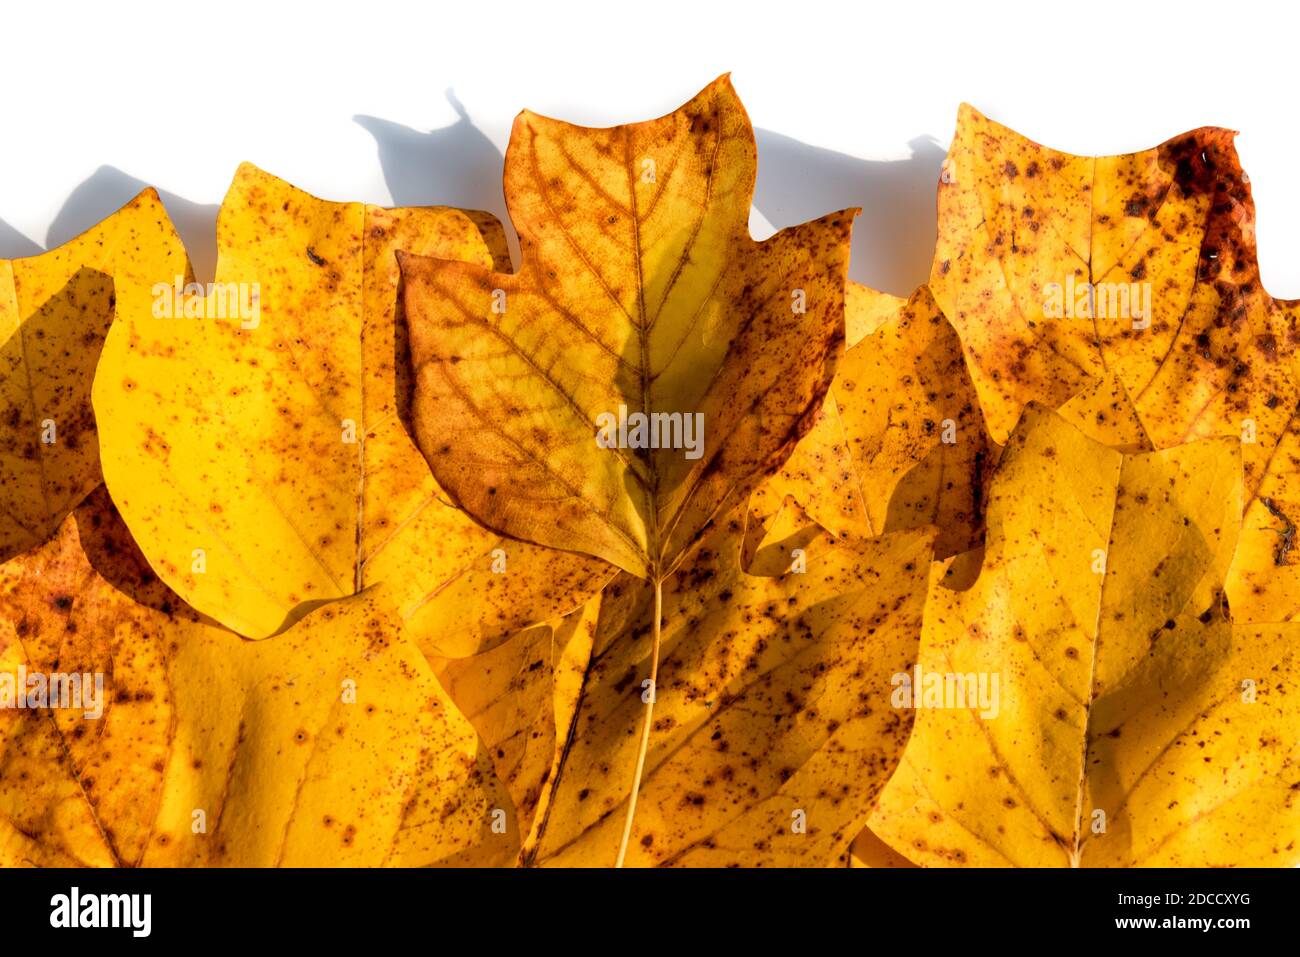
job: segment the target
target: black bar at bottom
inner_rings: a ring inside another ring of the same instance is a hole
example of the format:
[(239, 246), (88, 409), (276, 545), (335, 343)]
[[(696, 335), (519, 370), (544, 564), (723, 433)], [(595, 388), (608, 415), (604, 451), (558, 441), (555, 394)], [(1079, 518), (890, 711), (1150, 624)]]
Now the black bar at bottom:
[(0, 870), (0, 909), (9, 942), (28, 948), (59, 937), (173, 945), (290, 941), (293, 945), (375, 943), (389, 930), (424, 933), (435, 950), (458, 939), (573, 947), (580, 951), (678, 936), (671, 928), (690, 928), (692, 944), (713, 940), (731, 949), (748, 939), (772, 949), (774, 932), (810, 933), (809, 946), (832, 927), (871, 947), (887, 941), (987, 940), (1056, 925), (1064, 943), (1123, 937), (1184, 943), (1193, 936), (1223, 944), (1295, 934), (1300, 927), (1300, 872), (1292, 870), (1190, 870), (1058, 871), (994, 870), (607, 871), (433, 870), (425, 871), (251, 870), (124, 871)]

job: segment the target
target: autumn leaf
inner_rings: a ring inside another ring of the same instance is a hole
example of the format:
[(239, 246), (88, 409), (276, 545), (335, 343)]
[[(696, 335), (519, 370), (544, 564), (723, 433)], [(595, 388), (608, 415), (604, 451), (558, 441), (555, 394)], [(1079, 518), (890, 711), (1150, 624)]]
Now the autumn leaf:
[(316, 611), (284, 634), (262, 643), (243, 640), (193, 612), (151, 574), (101, 489), (65, 520), (55, 540), (0, 568), (0, 694), (31, 686), (31, 676), (81, 675), (88, 696), (94, 674), (103, 682), (96, 708), (42, 707), (0, 709), (0, 860), (5, 865), (376, 866), (393, 856), (404, 863), (497, 862), (514, 857), (503, 836), (494, 848), (482, 835), (494, 807), (508, 806), (471, 726), (448, 699), (386, 600), (376, 589)]
[[(502, 275), (480, 264), (402, 254), (401, 260), (415, 377), (414, 419), (417, 439), (441, 488), (484, 525), (514, 538), (596, 556), (652, 584), (656, 594), (714, 517), (743, 502), (765, 474), (777, 468), (812, 424), (842, 351), (844, 289), (852, 211), (839, 212), (755, 243), (747, 229), (757, 161), (752, 126), (726, 75), (680, 109), (657, 120), (605, 129), (587, 129), (525, 112), (517, 118), (505, 166), (505, 192), (524, 255), (519, 274)], [(652, 715), (647, 711), (618, 865), (624, 860)], [(656, 627), (648, 681), (657, 681), (658, 631)]]
[(872, 329), (846, 351), (817, 421), (779, 472), (766, 481), (751, 499), (751, 509), (760, 516), (769, 515), (786, 497), (793, 498), (819, 526), (834, 534), (870, 535), (930, 525), (940, 529), (935, 553), (942, 558), (971, 548), (979, 538), (984, 477), (992, 452), (957, 336), (923, 286), (907, 301), (859, 287), (846, 303), (846, 320), (858, 330)]
[[(828, 385), (843, 337), (843, 291), (852, 213), (838, 213), (755, 243), (747, 229), (756, 165), (753, 129), (725, 76), (680, 109), (656, 121), (591, 130), (524, 112), (516, 121), (504, 172), (507, 198), (524, 254), (518, 275), (500, 275), (479, 264), (404, 256), (405, 300), (416, 372), (415, 420), (418, 440), (441, 487), (481, 522), (513, 537), (599, 556), (637, 576), (654, 579), (668, 575), (723, 503), (742, 501), (765, 470), (778, 466), (810, 423)], [(635, 429), (629, 415), (676, 417), (676, 440), (638, 449), (604, 431), (609, 415)]]
[(1300, 384), (1296, 379), (1297, 303), (1270, 298), (1260, 282), (1250, 188), (1226, 129), (1201, 128), (1140, 153), (1097, 158), (1081, 157), (1045, 148), (963, 106), (939, 190), (939, 240), (930, 282), (936, 301), (960, 334), (993, 438), (1003, 442), (1024, 403), (1035, 400), (1054, 407), (1108, 373), (1118, 377), (1156, 449), (1219, 434), (1241, 440), (1247, 496), (1241, 539), (1226, 589), (1237, 621), (1283, 621), (1300, 615), (1300, 558), (1293, 550), (1300, 491), (1294, 462), (1300, 457)]
[(1298, 777), (1295, 629), (1234, 627), (1224, 614), (1223, 581), (1236, 541), (1243, 491), (1237, 444), (1221, 437), (1154, 453), (1125, 454), (1099, 445), (1049, 410), (1031, 403), (1005, 449), (989, 495), (987, 551), (978, 578), (961, 591), (932, 580), (915, 677), (894, 704), (919, 708), (908, 745), (868, 824), (875, 834), (914, 863), (935, 866), (1189, 866), (1296, 863), (1300, 816), (1293, 785)]
[(239, 170), (219, 216), (217, 282), (200, 297), (184, 290), (149, 309), (124, 310), (106, 342), (94, 390), (107, 486), (150, 563), (185, 602), (245, 636), (259, 638), (278, 632), (324, 601), (354, 594), (371, 584), (384, 581), (415, 639), (443, 653), (470, 653), (529, 624), (569, 611), (608, 576), (597, 563), (503, 540), (477, 526), (443, 497), (406, 431), (409, 384), (396, 310), (396, 248), (473, 259), (488, 267), (495, 260), (473, 219), (448, 208), (392, 209), (318, 200), (246, 164)]
[(90, 398), (91, 383), (102, 344), (114, 315), (115, 298), (119, 309), (148, 303), (152, 284), (186, 274), (188, 266), (182, 246), (154, 190), (146, 190), (116, 213), (63, 246), (31, 258), (0, 261), (0, 562), (41, 544), (53, 535), (66, 515), (101, 482), (98, 441)]
[[(851, 543), (829, 543), (809, 555), (806, 570), (773, 577), (748, 576), (740, 568), (740, 524), (734, 519), (715, 528), (691, 562), (668, 580), (663, 596), (663, 658), (655, 690), (656, 716), (627, 863), (645, 865), (823, 866), (847, 861), (848, 846), (897, 760), (910, 726), (910, 715), (886, 706), (890, 675), (906, 669), (915, 658), (933, 531), (912, 531)], [(565, 749), (553, 772), (553, 794), (524, 850), (527, 863), (555, 866), (607, 866), (613, 863), (631, 786), (651, 650), (653, 595), (648, 585), (624, 573), (603, 594), (592, 655)]]
[(522, 836), (534, 826), (536, 809), (547, 800), (552, 783), (551, 772), (560, 760), (589, 665), (600, 600), (596, 598), (558, 622), (526, 630), (493, 648), (471, 657), (431, 659), (432, 668), (454, 702), (480, 735), (497, 774), (510, 793)]

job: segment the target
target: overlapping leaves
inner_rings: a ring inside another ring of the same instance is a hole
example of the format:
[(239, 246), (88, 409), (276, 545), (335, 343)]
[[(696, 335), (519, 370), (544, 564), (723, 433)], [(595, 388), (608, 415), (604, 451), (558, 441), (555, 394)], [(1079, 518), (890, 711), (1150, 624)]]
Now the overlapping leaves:
[[(220, 212), (217, 284), (196, 290), (180, 243), (151, 191), (65, 248), (0, 266), (2, 524), (0, 535), (0, 698), (24, 675), (66, 672), (105, 680), (99, 715), (56, 705), (0, 709), (0, 863), (101, 865), (956, 866), (1294, 865), (1300, 858), (1296, 536), (1295, 304), (1270, 299), (1258, 282), (1250, 191), (1225, 130), (1199, 130), (1138, 155), (1091, 159), (1053, 152), (965, 108), (939, 186), (939, 239), (930, 283), (904, 301), (845, 282), (849, 212), (753, 241), (746, 228), (757, 155), (746, 114), (726, 77), (662, 119), (597, 131), (522, 113), (513, 132), (504, 185), (524, 257), (512, 274), (500, 224), (472, 210), (384, 208), (319, 200), (245, 165)], [(678, 423), (675, 441), (628, 442), (627, 415)]]

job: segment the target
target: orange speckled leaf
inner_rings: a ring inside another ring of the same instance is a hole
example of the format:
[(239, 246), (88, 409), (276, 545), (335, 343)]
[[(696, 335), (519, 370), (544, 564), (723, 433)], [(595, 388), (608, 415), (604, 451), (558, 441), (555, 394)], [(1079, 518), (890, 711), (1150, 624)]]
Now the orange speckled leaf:
[(852, 281), (845, 281), (845, 305), (846, 347), (851, 348), (882, 325), (895, 317), (898, 312), (906, 306), (909, 299), (878, 291)]
[(915, 679), (895, 689), (895, 706), (919, 708), (908, 745), (868, 824), (876, 835), (916, 864), (994, 866), (1282, 865), (1300, 862), (1300, 806), (1293, 787), (1300, 769), (1297, 626), (1235, 630), (1224, 615), (1223, 580), (1237, 537), (1242, 495), (1238, 447), (1229, 439), (1211, 439), (1160, 452), (1125, 454), (1094, 442), (1050, 410), (1031, 403), (1003, 453), (990, 493), (986, 555), (978, 578), (959, 590), (933, 577)]
[(189, 268), (184, 250), (154, 190), (146, 190), (117, 212), (62, 247), (30, 258), (0, 261), (0, 562), (44, 542), (55, 532), (65, 516), (101, 482), (99, 446), (91, 404), (91, 384), (103, 342), (113, 318), (115, 299), (119, 308), (148, 307), (153, 284), (187, 276)]
[(794, 498), (817, 524), (833, 534), (871, 535), (934, 524), (940, 529), (935, 552), (944, 557), (969, 549), (979, 537), (984, 476), (992, 453), (957, 336), (924, 286), (907, 301), (861, 288), (847, 303), (846, 315), (851, 325), (873, 328), (846, 352), (814, 428), (803, 438), (782, 469), (763, 484), (750, 501), (758, 516), (771, 514), (786, 497)]
[(548, 799), (552, 786), (551, 772), (562, 754), (589, 662), (600, 601), (598, 597), (555, 624), (526, 630), (485, 653), (458, 659), (435, 658), (430, 662), (447, 692), (481, 736), (498, 775), (509, 790), (524, 836), (534, 825), (536, 812)]
[(1057, 410), (1061, 416), (1090, 438), (1119, 451), (1128, 452), (1154, 451), (1154, 448), (1120, 379), (1113, 373), (1104, 376), (1071, 398)]
[(0, 709), (0, 862), (6, 866), (379, 865), (394, 855), (404, 863), (498, 862), (512, 858), (519, 843), (506, 835), (483, 837), (493, 808), (509, 806), (469, 724), (447, 697), (385, 598), (376, 589), (316, 611), (284, 634), (264, 642), (248, 642), (194, 613), (152, 575), (101, 489), (65, 520), (55, 540), (0, 567), (0, 693), (14, 691), (22, 674), (102, 676), (97, 707), (56, 707)]
[[(716, 527), (702, 544), (693, 563), (665, 582), (662, 648), (654, 727), (627, 864), (702, 866), (822, 866), (847, 863), (849, 846), (896, 761), (910, 728), (910, 715), (883, 707), (892, 673), (906, 669), (915, 658), (933, 533), (907, 532), (847, 543), (825, 540), (809, 552), (806, 571), (775, 577), (748, 576), (740, 568), (741, 523), (735, 518)], [(626, 573), (607, 588), (602, 599), (593, 653), (567, 748), (553, 773), (554, 791), (547, 814), (525, 846), (525, 861), (546, 865), (608, 866), (613, 863), (628, 796), (651, 649), (652, 589)]]
[(1247, 494), (1242, 536), (1226, 588), (1235, 621), (1266, 622), (1300, 617), (1300, 555), (1291, 547), (1300, 511), (1300, 423), (1295, 344), (1300, 341), (1300, 303), (1271, 298), (1261, 285), (1256, 252), (1253, 200), (1228, 130), (1207, 127), (1176, 137), (1156, 148), (1128, 155), (1088, 158), (1047, 149), (963, 106), (939, 191), (939, 242), (930, 281), (936, 300), (960, 333), (992, 435), (1002, 442), (1027, 400), (1055, 406), (1109, 374), (1126, 390), (1154, 447), (1165, 448), (1208, 436), (1228, 436), (1241, 440)]
[[(659, 580), (673, 569), (711, 518), (745, 498), (764, 472), (779, 466), (809, 425), (826, 392), (843, 340), (843, 298), (852, 212), (837, 213), (755, 243), (747, 228), (757, 160), (751, 124), (727, 77), (722, 77), (677, 111), (657, 120), (605, 129), (586, 129), (524, 112), (516, 121), (506, 162), (505, 193), (522, 242), (523, 264), (517, 276), (495, 273), (481, 264), (407, 256), (402, 262), (416, 380), (416, 435), (440, 485), (484, 525), (521, 539), (598, 556), (635, 575)], [(652, 445), (614, 434), (616, 420), (637, 428), (630, 416), (659, 416), (672, 435)]]
[(849, 867), (856, 868), (913, 868), (917, 866), (884, 842), (868, 828), (864, 828), (853, 842), (850, 852)]
[(149, 310), (123, 311), (105, 346), (93, 396), (104, 446), (104, 476), (115, 501), (153, 568), (186, 602), (242, 634), (257, 638), (278, 632), (324, 600), (347, 596), (382, 581), (420, 645), (450, 654), (471, 652), (493, 639), (574, 608), (608, 576), (599, 563), (502, 540), (477, 525), (444, 498), (405, 429), (410, 387), (396, 304), (398, 248), (493, 263), (477, 225), (465, 214), (448, 208), (388, 209), (318, 200), (246, 164), (236, 175), (219, 217), (217, 285), (206, 298), (176, 303), (172, 317)]

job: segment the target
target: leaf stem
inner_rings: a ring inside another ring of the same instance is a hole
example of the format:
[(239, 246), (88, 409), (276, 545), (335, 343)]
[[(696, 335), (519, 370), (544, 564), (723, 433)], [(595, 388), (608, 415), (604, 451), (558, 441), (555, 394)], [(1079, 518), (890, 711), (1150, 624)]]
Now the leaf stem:
[(639, 789), (643, 774), (651, 729), (654, 704), (657, 694), (657, 678), (660, 654), (662, 605), (662, 579), (656, 574), (654, 584), (654, 616), (652, 630), (653, 639), (649, 689), (650, 697), (647, 703), (624, 827), (615, 866), (622, 869), (631, 836)]

